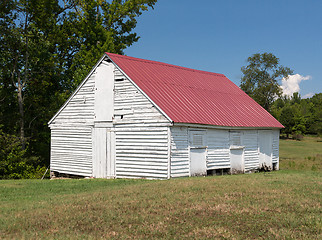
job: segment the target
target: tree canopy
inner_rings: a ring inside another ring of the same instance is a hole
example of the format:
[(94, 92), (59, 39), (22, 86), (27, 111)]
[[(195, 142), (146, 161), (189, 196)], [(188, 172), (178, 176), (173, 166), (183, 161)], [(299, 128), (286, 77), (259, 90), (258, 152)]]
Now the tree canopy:
[(289, 134), (296, 135), (310, 134), (317, 135), (322, 135), (322, 93), (315, 94), (313, 97), (306, 99), (302, 99), (298, 93), (294, 93), (292, 97), (288, 97), (284, 96), (278, 99), (272, 104), (271, 111), (272, 115), (283, 124), (285, 128), (280, 131), (286, 134), (288, 138)]
[(272, 104), (276, 98), (282, 96), (282, 90), (280, 86), (279, 82), (282, 78), (286, 78), (294, 72), (289, 68), (283, 66), (279, 64), (279, 59), (271, 53), (256, 53), (247, 59), (248, 65), (241, 68), (243, 75), (241, 79), (241, 83), (240, 88), (244, 91), (258, 103), (267, 110), (269, 111)]
[[(49, 159), (49, 130), (46, 123), (54, 114), (84, 77), (99, 58), (106, 52), (122, 54), (125, 49), (140, 39), (134, 31), (137, 24), (137, 18), (145, 11), (154, 6), (157, 0), (2, 0), (0, 4), (0, 94), (0, 129), (4, 136), (18, 136), (24, 156), (40, 156), (44, 165)], [(7, 137), (7, 139), (16, 139), (15, 137)]]

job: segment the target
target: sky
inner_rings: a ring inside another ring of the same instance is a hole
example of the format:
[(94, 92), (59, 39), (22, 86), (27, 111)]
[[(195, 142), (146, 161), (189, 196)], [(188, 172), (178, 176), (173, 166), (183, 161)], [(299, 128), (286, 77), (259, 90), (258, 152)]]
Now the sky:
[(246, 59), (253, 54), (268, 52), (273, 54), (280, 59), (280, 64), (293, 70), (293, 75), (286, 81), (280, 81), (285, 94), (291, 95), (295, 91), (300, 92), (302, 98), (311, 97), (314, 93), (322, 93), (322, 0), (272, 0), (268, 1), (252, 0), (159, 0), (154, 7), (141, 15), (138, 19), (138, 23), (135, 31), (140, 37), (139, 41), (135, 43), (124, 51), (125, 55), (168, 63), (185, 67), (224, 74), (237, 85), (240, 85), (241, 74), (241, 67), (247, 65)]

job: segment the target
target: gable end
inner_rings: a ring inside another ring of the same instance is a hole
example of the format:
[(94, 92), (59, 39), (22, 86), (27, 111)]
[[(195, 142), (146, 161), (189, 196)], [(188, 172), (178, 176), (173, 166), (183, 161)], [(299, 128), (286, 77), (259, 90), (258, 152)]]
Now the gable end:
[(83, 86), (88, 80), (92, 75), (97, 68), (103, 61), (107, 59), (105, 54), (96, 64), (92, 69), (88, 75), (86, 77), (76, 89), (66, 101), (63, 105), (57, 112), (50, 120), (48, 123), (48, 125), (51, 125), (60, 113), (63, 111), (73, 98), (80, 90)]
[(105, 53), (109, 60), (111, 60), (114, 65), (123, 75), (127, 79), (132, 83), (139, 92), (145, 96), (158, 111), (170, 122), (173, 123), (173, 120), (157, 105), (142, 89), (126, 74), (111, 58)]

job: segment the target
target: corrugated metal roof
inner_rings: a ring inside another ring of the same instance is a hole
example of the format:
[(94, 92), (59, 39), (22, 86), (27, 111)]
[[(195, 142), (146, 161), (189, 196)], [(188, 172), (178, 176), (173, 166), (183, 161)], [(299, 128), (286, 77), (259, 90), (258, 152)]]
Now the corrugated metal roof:
[(183, 123), (206, 124), (221, 126), (246, 127), (272, 127), (281, 128), (283, 127), (276, 119), (232, 82), (222, 74), (218, 74), (209, 72), (191, 69), (159, 62), (141, 59), (120, 55), (110, 53), (106, 53), (109, 57), (142, 91), (146, 93), (153, 102), (176, 123)]

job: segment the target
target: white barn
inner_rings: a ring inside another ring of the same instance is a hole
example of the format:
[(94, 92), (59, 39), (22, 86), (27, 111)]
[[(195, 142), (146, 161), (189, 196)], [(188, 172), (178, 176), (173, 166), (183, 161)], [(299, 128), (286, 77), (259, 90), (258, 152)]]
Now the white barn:
[(89, 74), (61, 108), (48, 123), (51, 130), (51, 149), (50, 170), (55, 175), (64, 174), (100, 178), (156, 178), (161, 179), (228, 172), (252, 172), (261, 168), (270, 169), (279, 169), (279, 131), (283, 126), (265, 110), (228, 79), (224, 75), (191, 69), (158, 62), (109, 53), (105, 53)]

